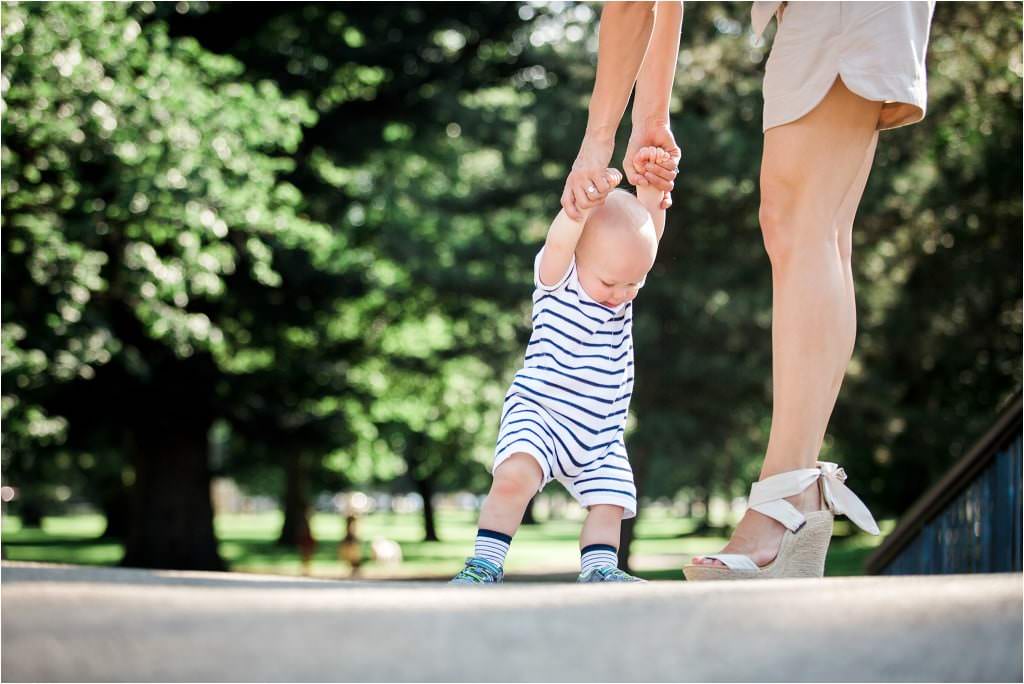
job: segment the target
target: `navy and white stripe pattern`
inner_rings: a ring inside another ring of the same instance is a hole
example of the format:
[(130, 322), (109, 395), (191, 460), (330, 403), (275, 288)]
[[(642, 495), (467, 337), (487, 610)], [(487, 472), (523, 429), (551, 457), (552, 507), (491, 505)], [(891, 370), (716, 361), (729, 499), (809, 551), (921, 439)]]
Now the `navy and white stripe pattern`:
[(503, 567), (506, 556), (510, 548), (512, 536), (496, 531), (480, 528), (477, 534), (473, 556), (490, 560), (499, 567)]
[(612, 309), (596, 302), (585, 293), (578, 279), (575, 260), (557, 285), (542, 285), (537, 272), (542, 252), (535, 260), (535, 289), (533, 297), (533, 330), (522, 367), (516, 374), (505, 397), (494, 467), (516, 452), (532, 454), (544, 471), (545, 483), (557, 478), (582, 505), (612, 504), (624, 507), (626, 518), (636, 515), (635, 487), (624, 444), (624, 430), (633, 384), (632, 301)]
[(585, 573), (590, 570), (602, 567), (618, 567), (618, 562), (617, 549), (613, 546), (605, 544), (591, 544), (581, 549), (581, 572)]

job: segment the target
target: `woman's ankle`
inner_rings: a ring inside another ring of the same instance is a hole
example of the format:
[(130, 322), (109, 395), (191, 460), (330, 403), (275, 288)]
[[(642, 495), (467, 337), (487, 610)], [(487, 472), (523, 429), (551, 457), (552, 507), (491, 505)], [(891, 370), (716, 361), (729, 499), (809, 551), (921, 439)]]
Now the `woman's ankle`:
[(797, 510), (804, 513), (817, 511), (822, 509), (823, 505), (819, 484), (816, 480), (815, 483), (808, 487), (801, 493), (785, 498), (785, 500), (792, 504)]

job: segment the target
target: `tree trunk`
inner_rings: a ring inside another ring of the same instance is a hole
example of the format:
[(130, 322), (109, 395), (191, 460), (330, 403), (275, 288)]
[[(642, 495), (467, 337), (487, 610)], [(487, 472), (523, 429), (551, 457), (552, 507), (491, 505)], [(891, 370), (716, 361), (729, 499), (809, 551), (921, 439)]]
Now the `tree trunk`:
[(301, 451), (289, 450), (286, 459), (286, 488), (284, 500), (284, 518), (281, 531), (276, 545), (295, 548), (304, 541), (312, 538), (308, 514), (309, 509), (308, 490), (308, 471), (306, 457)]
[(521, 525), (536, 525), (538, 522), (534, 514), (534, 504), (536, 500), (536, 496), (534, 496), (529, 502), (525, 510)]
[(101, 502), (101, 508), (106, 520), (106, 525), (101, 537), (103, 539), (124, 540), (128, 537), (130, 531), (133, 501), (131, 491), (122, 486), (106, 493)]
[(626, 572), (630, 572), (630, 552), (635, 533), (635, 527), (640, 515), (639, 501), (641, 493), (641, 486), (644, 481), (649, 468), (650, 459), (646, 449), (637, 449), (632, 451), (630, 461), (633, 471), (634, 481), (637, 492), (637, 516), (623, 521), (621, 530), (619, 552), (619, 567)]
[(213, 515), (210, 486), (211, 480), (208, 462), (208, 423), (179, 420), (173, 423), (161, 421), (140, 427), (133, 451), (135, 471), (132, 524), (125, 545), (124, 566), (169, 569), (224, 570), (225, 565), (219, 554), (213, 527)]
[(701, 500), (703, 504), (703, 518), (698, 527), (698, 529), (701, 533), (706, 532), (712, 529), (710, 508), (711, 496), (712, 490), (710, 480), (701, 489)]
[(30, 499), (21, 503), (19, 509), (19, 517), (22, 528), (40, 529), (43, 517), (43, 509)]
[(731, 505), (735, 482), (734, 483), (735, 471), (735, 460), (730, 450), (726, 450), (722, 455), (723, 461), (721, 467), (721, 480), (724, 497), (728, 507), (727, 517), (724, 527), (732, 527), (731, 512)]
[(424, 541), (433, 542), (439, 541), (436, 528), (435, 514), (433, 503), (434, 484), (432, 476), (420, 477), (414, 474), (413, 479), (417, 491), (423, 499)]

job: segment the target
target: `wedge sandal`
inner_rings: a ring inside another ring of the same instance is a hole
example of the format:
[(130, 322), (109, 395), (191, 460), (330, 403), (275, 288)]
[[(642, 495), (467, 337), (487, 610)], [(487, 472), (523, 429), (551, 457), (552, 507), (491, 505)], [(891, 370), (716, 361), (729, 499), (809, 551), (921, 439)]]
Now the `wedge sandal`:
[[(818, 462), (815, 467), (783, 472), (752, 484), (747, 507), (775, 519), (786, 527), (777, 556), (765, 566), (757, 566), (748, 556), (737, 554), (710, 554), (702, 557), (718, 560), (726, 566), (690, 564), (682, 568), (687, 581), (817, 577), (823, 577), (825, 560), (833, 529), (834, 515), (844, 514), (862, 530), (874, 535), (879, 534), (878, 526), (866, 506), (845, 484), (847, 477), (845, 471), (835, 463)], [(802, 513), (784, 498), (794, 496), (815, 484), (819, 487), (824, 505), (821, 511)]]

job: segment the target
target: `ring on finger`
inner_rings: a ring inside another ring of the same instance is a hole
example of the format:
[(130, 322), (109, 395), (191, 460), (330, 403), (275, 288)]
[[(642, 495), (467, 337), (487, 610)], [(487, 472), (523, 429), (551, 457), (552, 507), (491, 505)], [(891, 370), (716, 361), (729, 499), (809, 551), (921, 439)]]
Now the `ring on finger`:
[(585, 189), (586, 194), (597, 193), (597, 189), (593, 184)]

